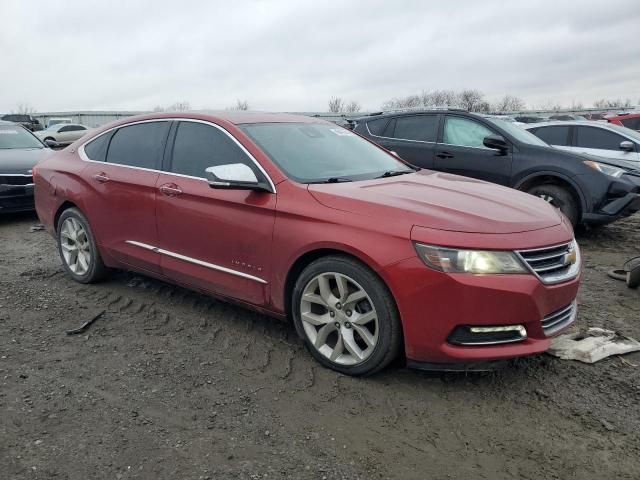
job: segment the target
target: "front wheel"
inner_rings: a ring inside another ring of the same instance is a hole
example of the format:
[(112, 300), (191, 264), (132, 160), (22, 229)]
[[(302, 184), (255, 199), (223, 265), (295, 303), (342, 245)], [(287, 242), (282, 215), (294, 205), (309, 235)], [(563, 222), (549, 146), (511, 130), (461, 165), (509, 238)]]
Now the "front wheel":
[(547, 184), (543, 184), (532, 187), (527, 193), (537, 196), (541, 198), (560, 210), (570, 221), (573, 227), (577, 227), (579, 220), (579, 208), (575, 198), (567, 189), (557, 185)]
[(384, 284), (371, 270), (349, 257), (329, 256), (315, 261), (305, 268), (296, 282), (292, 298), (292, 309), (295, 326), (310, 352), (322, 365), (345, 374), (357, 376), (372, 374), (388, 365), (399, 353), (402, 337), (399, 316), (393, 297)]
[(103, 263), (98, 250), (96, 242), (87, 220), (77, 208), (71, 208), (64, 211), (61, 215), (58, 222), (57, 235), (59, 253), (66, 271), (76, 281), (82, 283), (92, 283), (100, 280), (106, 275), (107, 269)]

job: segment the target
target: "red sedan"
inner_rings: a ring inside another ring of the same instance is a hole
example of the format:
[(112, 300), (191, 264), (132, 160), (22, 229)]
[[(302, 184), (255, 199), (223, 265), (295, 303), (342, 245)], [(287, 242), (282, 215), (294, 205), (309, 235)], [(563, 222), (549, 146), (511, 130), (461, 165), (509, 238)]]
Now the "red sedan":
[(540, 198), (466, 177), (411, 168), (393, 155), (348, 130), (322, 120), (292, 115), (229, 112), (219, 115), (194, 113), (156, 114), (131, 118), (105, 126), (41, 163), (34, 172), (37, 213), (49, 232), (56, 237), (64, 268), (75, 281), (86, 283), (101, 279), (110, 267), (133, 270), (246, 305), (269, 315), (291, 319), (313, 356), (324, 365), (350, 375), (372, 374), (402, 353), (412, 367), (453, 368), (472, 361), (502, 359), (545, 352), (551, 337), (575, 321), (581, 256), (566, 218)]

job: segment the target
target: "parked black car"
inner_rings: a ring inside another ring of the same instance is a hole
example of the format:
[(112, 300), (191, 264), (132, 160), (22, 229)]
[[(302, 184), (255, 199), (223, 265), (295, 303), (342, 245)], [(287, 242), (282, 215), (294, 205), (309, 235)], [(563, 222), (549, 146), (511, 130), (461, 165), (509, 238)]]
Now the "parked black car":
[(459, 110), (426, 110), (377, 114), (356, 119), (354, 131), (372, 140), (415, 166), (472, 177), (512, 187), (540, 197), (561, 209), (573, 224), (604, 224), (640, 210), (640, 171), (618, 165), (607, 159), (557, 150), (525, 130), (511, 123)]
[(32, 116), (25, 114), (5, 114), (0, 117), (0, 120), (10, 122), (16, 123), (20, 124), (26, 128), (31, 131), (39, 131), (43, 129), (43, 128), (39, 120), (32, 117)]
[(34, 196), (33, 167), (48, 154), (52, 151), (30, 132), (18, 124), (0, 121), (0, 213), (34, 210)]

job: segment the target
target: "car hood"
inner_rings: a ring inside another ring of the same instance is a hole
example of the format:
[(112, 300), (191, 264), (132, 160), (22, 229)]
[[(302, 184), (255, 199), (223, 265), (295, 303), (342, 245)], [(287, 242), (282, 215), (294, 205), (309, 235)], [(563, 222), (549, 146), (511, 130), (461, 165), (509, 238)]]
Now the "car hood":
[(51, 150), (46, 148), (37, 149), (0, 149), (0, 174), (17, 173), (25, 173), (51, 153)]
[(404, 216), (411, 224), (435, 229), (471, 233), (490, 233), (503, 234), (529, 231), (552, 227), (561, 223), (561, 216), (555, 209), (539, 198), (508, 188), (474, 179), (445, 173), (423, 170), (417, 173), (376, 180), (327, 184), (311, 184), (308, 188), (313, 197), (327, 207), (375, 218), (377, 222), (388, 218), (396, 220)]

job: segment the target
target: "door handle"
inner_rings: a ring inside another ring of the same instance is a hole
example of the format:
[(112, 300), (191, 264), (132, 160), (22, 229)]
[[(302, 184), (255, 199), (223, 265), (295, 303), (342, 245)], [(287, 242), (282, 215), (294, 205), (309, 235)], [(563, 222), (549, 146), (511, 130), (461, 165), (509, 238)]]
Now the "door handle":
[(454, 156), (454, 155), (447, 152), (441, 152), (437, 154), (436, 153), (436, 157), (443, 159), (453, 158)]
[(107, 175), (107, 174), (103, 172), (100, 172), (93, 175), (93, 179), (100, 183), (105, 183), (109, 181), (110, 179)]
[(183, 192), (176, 184), (170, 183), (172, 184), (165, 184), (159, 187), (159, 189), (161, 193), (167, 196), (176, 196), (182, 194)]

